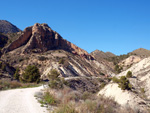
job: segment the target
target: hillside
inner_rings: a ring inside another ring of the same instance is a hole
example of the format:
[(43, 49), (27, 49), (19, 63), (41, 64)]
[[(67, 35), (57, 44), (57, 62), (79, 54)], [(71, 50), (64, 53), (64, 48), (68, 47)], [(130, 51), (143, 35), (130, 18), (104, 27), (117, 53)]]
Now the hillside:
[(110, 52), (105, 52), (98, 50), (94, 50), (96, 51), (91, 52), (91, 56), (92, 55), (96, 58), (100, 58), (98, 57), (105, 59), (109, 58), (110, 57), (115, 57), (116, 55)]
[(96, 50), (90, 53), (97, 61), (106, 65), (109, 69), (110, 70), (114, 72), (114, 64), (111, 62), (107, 60), (107, 59), (117, 56), (110, 52), (105, 52), (98, 50)]
[(142, 58), (145, 58), (150, 56), (150, 50), (144, 49), (145, 48), (140, 48), (138, 49), (137, 49), (133, 51), (130, 53), (128, 54), (132, 54), (138, 56)]
[[(131, 85), (132, 85), (132, 89), (130, 90), (124, 90), (126, 91), (120, 90), (122, 89), (118, 87), (118, 84), (114, 83), (113, 82), (108, 84), (104, 89), (99, 92), (99, 94), (103, 95), (107, 97), (111, 97), (113, 98), (119, 103), (124, 106), (129, 106), (133, 108), (136, 112), (140, 111), (141, 112), (146, 112), (145, 110), (149, 108), (150, 106), (150, 100), (149, 102), (150, 96), (150, 86), (149, 82), (150, 74), (150, 57), (149, 57), (142, 60), (138, 63), (135, 64), (125, 71), (116, 76), (119, 78), (126, 75), (128, 71), (131, 71), (133, 75), (133, 77), (129, 78), (128, 79)], [(114, 93), (109, 93), (112, 92)], [(122, 98), (123, 97), (125, 98)]]
[(5, 20), (0, 20), (0, 33), (6, 33), (4, 34), (9, 33), (15, 33), (21, 31), (21, 30), (14, 25), (9, 22)]
[(77, 76), (101, 76), (100, 73), (103, 73), (108, 75), (112, 75), (113, 73), (112, 69), (109, 68), (105, 62), (99, 62), (94, 59), (92, 55), (89, 54), (84, 50), (69, 42), (61, 37), (58, 33), (54, 31), (46, 24), (41, 24), (37, 23), (32, 26), (25, 29), (18, 38), (3, 49), (4, 56), (3, 54), (2, 58), (3, 60), (10, 63), (10, 65), (14, 66), (15, 68), (19, 67), (21, 72), (22, 73), (26, 66), (35, 64), (34, 65), (38, 66), (42, 75), (43, 76), (47, 76), (47, 75), (52, 68), (56, 69), (62, 74), (60, 75), (64, 77)]

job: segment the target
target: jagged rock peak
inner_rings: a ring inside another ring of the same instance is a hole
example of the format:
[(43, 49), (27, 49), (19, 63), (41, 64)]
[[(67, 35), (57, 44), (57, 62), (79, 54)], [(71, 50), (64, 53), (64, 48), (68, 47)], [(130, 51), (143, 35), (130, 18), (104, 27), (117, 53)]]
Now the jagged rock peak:
[(70, 52), (74, 54), (79, 55), (88, 59), (92, 59), (93, 57), (84, 50), (80, 48), (68, 41), (62, 38), (58, 33), (54, 31), (46, 24), (41, 24), (37, 23), (32, 26), (25, 29), (20, 37), (18, 37), (18, 39), (13, 42), (7, 47), (2, 51), (5, 52), (9, 52), (21, 47), (21, 53), (29, 53), (34, 51), (35, 52), (45, 52), (49, 50), (60, 49), (62, 49), (66, 51)]

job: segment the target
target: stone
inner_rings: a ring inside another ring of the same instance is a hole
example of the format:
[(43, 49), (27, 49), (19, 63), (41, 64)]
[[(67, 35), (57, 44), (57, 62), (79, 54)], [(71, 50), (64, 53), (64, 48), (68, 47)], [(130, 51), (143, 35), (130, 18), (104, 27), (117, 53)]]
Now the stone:
[(62, 38), (58, 33), (54, 31), (46, 24), (41, 24), (37, 23), (32, 26), (25, 29), (20, 37), (9, 45), (9, 46), (4, 49), (3, 52), (9, 52), (16, 49), (20, 47), (24, 47), (23, 48), (21, 52), (25, 54), (31, 52), (33, 51), (31, 50), (38, 50), (35, 52), (45, 52), (49, 50), (61, 49), (72, 53), (78, 55), (82, 57), (90, 60), (94, 59), (89, 53), (84, 50), (80, 48), (68, 41)]

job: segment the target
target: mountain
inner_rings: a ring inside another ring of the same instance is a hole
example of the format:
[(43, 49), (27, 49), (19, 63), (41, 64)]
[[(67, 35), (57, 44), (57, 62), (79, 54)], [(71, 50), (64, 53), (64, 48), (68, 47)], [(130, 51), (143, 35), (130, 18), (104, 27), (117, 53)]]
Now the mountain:
[(65, 50), (74, 54), (75, 54), (79, 55), (88, 59), (92, 59), (92, 56), (89, 54), (84, 50), (69, 42), (61, 37), (58, 33), (54, 31), (46, 24), (40, 24), (36, 23), (34, 26), (28, 27), (24, 30), (21, 36), (7, 47), (5, 48), (4, 52), (8, 52), (16, 49), (22, 47), (21, 51), (19, 52), (26, 53), (33, 52), (33, 49), (35, 53), (36, 52), (40, 53), (41, 52), (45, 52), (49, 50), (53, 50), (60, 49)]
[(116, 55), (110, 52), (105, 52), (98, 50), (94, 50), (96, 51), (91, 52), (91, 56), (92, 54), (95, 58), (99, 59), (98, 58), (108, 59), (107, 58), (111, 57), (115, 57)]
[(6, 33), (4, 34), (9, 33), (15, 33), (21, 31), (21, 30), (11, 23), (5, 20), (0, 20), (0, 32), (2, 33)]
[(103, 63), (104, 65), (108, 67), (108, 69), (112, 71), (113, 73), (114, 71), (114, 64), (111, 62), (106, 59), (108, 59), (116, 56), (116, 55), (110, 52), (105, 52), (98, 50), (96, 50), (90, 53), (99, 63)]
[(94, 59), (94, 57), (84, 50), (80, 48), (68, 41), (62, 38), (58, 33), (54, 31), (46, 24), (41, 24), (37, 23), (32, 26), (25, 28), (25, 29), (17, 39), (4, 48), (3, 49), (3, 53), (4, 53), (1, 58), (6, 62), (9, 62), (12, 66), (21, 68), (20, 69), (22, 73), (23, 71), (27, 65), (34, 65), (38, 66), (42, 75), (42, 76), (46, 76), (49, 72), (53, 68), (58, 70), (60, 72), (61, 76), (66, 77), (87, 76), (101, 76), (100, 73), (111, 75), (113, 74), (113, 72), (106, 64), (105, 66), (105, 62), (98, 62), (98, 61)]
[(129, 53), (130, 54), (132, 54), (138, 56), (142, 58), (145, 58), (150, 56), (150, 50), (144, 49), (145, 48), (141, 48), (137, 49)]

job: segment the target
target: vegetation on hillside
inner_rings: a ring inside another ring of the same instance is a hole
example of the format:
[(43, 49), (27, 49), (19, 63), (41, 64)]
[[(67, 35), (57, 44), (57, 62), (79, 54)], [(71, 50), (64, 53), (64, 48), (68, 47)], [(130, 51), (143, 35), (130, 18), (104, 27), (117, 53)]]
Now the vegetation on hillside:
[(116, 65), (121, 61), (129, 57), (131, 55), (129, 54), (123, 54), (123, 55), (112, 57), (107, 58), (106, 60), (107, 60), (114, 63), (114, 65)]
[(21, 81), (26, 82), (33, 83), (34, 82), (39, 83), (40, 81), (40, 73), (38, 68), (34, 65), (28, 65), (25, 70), (25, 72), (21, 75), (23, 76), (19, 78), (21, 78)]
[(118, 74), (124, 69), (122, 67), (117, 64), (116, 66), (115, 64), (115, 69), (114, 69), (117, 74)]
[(128, 71), (126, 75), (127, 78), (132, 78), (132, 76), (133, 76), (131, 71)]
[[(35, 95), (38, 99), (41, 104), (42, 108), (44, 106), (51, 106), (51, 108), (54, 106), (55, 106), (55, 109), (51, 109), (51, 111), (51, 112), (56, 113), (119, 113), (126, 112), (127, 110), (127, 109), (122, 108), (112, 99), (101, 96), (95, 96), (97, 95), (92, 93), (86, 92), (82, 93), (76, 90), (76, 91), (69, 88), (70, 87), (66, 87), (60, 90), (54, 90), (54, 93), (53, 90), (47, 90), (47, 92), (43, 94), (42, 98), (40, 93)], [(129, 109), (128, 110), (130, 113), (133, 110)]]
[(19, 80), (20, 76), (19, 72), (19, 68), (17, 68), (14, 75), (13, 76), (14, 79)]
[(47, 76), (48, 76), (49, 80), (50, 80), (49, 83), (49, 87), (53, 89), (61, 89), (65, 86), (63, 85), (67, 85), (67, 83), (64, 79), (59, 77), (60, 73), (55, 69), (52, 69)]
[(25, 88), (34, 87), (38, 87), (39, 85), (35, 83), (23, 83), (15, 81), (5, 80), (0, 80), (0, 90), (14, 89), (17, 88)]
[(112, 80), (114, 83), (118, 83), (119, 86), (117, 87), (119, 87), (123, 90), (131, 90), (132, 86), (129, 81), (125, 76), (121, 76), (121, 78), (119, 79), (115, 77), (112, 78)]

